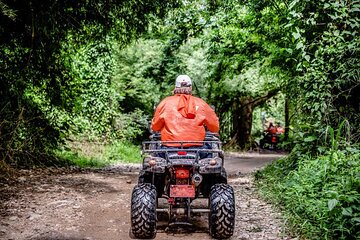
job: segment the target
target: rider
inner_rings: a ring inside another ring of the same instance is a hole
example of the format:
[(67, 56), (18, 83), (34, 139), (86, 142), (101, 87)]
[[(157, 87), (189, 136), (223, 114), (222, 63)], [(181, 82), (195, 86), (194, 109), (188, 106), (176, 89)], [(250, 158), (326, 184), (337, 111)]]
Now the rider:
[(270, 134), (276, 134), (277, 132), (277, 130), (276, 125), (275, 127), (271, 121), (269, 124), (269, 126), (266, 131), (267, 132)]
[[(161, 132), (161, 141), (204, 141), (205, 137), (205, 125), (209, 131), (218, 133), (219, 129), (219, 121), (213, 109), (203, 100), (192, 95), (192, 82), (189, 76), (185, 75), (180, 75), (176, 78), (175, 87), (172, 96), (167, 97), (160, 102), (156, 109), (151, 125), (152, 130)], [(195, 146), (201, 146), (201, 143), (189, 143), (182, 145), (186, 147)], [(180, 144), (172, 143), (166, 143), (163, 145), (170, 147), (175, 147), (180, 146)]]
[(267, 140), (265, 141), (272, 142), (272, 137), (276, 134), (277, 130), (275, 125), (274, 127), (274, 124), (271, 122), (270, 122), (268, 127), (265, 131), (266, 134), (264, 138)]

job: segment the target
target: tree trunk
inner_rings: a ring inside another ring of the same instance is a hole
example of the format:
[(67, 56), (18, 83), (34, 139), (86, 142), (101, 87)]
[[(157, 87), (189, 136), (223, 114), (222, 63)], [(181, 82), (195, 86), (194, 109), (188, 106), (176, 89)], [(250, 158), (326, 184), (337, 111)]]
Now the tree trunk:
[(288, 140), (289, 132), (290, 119), (289, 116), (289, 102), (287, 98), (285, 98), (285, 110), (284, 108), (285, 114), (285, 127), (284, 140), (286, 141)]
[(236, 124), (237, 124), (234, 128), (237, 132), (236, 137), (236, 141), (238, 145), (239, 145), (241, 149), (244, 149), (248, 147), (247, 145), (249, 141), (251, 135), (253, 112), (254, 104), (250, 102), (254, 102), (252, 97), (244, 97), (240, 99), (240, 103), (241, 107), (240, 108), (237, 112), (237, 116), (238, 120)]
[(279, 91), (279, 89), (275, 89), (270, 91), (266, 95), (256, 98), (254, 98), (249, 96), (241, 97), (238, 101), (233, 103), (233, 107), (232, 111), (233, 115), (233, 126), (234, 132), (232, 137), (230, 141), (226, 145), (226, 147), (232, 147), (230, 148), (238, 147), (243, 150), (252, 146), (250, 141), (252, 125), (253, 114), (253, 110), (258, 106), (262, 104), (272, 97), (276, 95)]

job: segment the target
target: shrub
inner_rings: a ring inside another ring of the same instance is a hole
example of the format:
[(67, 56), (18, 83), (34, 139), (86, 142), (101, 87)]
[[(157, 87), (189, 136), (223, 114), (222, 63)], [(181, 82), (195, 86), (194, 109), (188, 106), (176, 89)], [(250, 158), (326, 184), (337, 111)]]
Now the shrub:
[(359, 239), (360, 235), (360, 158), (359, 160), (360, 152), (357, 148), (349, 148), (346, 150), (329, 151), (326, 155), (311, 157), (307, 155), (302, 156), (298, 159), (293, 155), (275, 162), (256, 174), (258, 185), (264, 197), (272, 201), (284, 211), (285, 215), (289, 220), (289, 225), (292, 230), (296, 229), (297, 232), (309, 239)]

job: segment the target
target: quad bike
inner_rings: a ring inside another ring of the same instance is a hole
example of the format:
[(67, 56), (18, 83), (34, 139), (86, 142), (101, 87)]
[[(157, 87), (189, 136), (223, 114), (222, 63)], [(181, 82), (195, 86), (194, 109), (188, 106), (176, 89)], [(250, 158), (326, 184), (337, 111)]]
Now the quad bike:
[(271, 133), (265, 132), (263, 135), (263, 137), (260, 141), (260, 145), (259, 143), (260, 148), (264, 149), (275, 150), (279, 147), (277, 146), (280, 141), (280, 135), (282, 134), (276, 133)]
[[(143, 142), (143, 152), (145, 155), (139, 176), (138, 183), (134, 188), (132, 193), (131, 208), (131, 223), (130, 236), (139, 239), (151, 239), (156, 237), (158, 213), (167, 213), (169, 221), (169, 226), (178, 225), (191, 225), (192, 214), (207, 213), (208, 217), (209, 231), (212, 237), (218, 239), (225, 239), (231, 237), (233, 234), (235, 223), (235, 201), (233, 188), (227, 184), (227, 176), (224, 167), (224, 158), (220, 140), (213, 134), (207, 133), (205, 141), (197, 142), (161, 142), (159, 134), (152, 135), (151, 141)], [(203, 198), (207, 199), (207, 207), (197, 208), (191, 203), (198, 198)], [(159, 208), (158, 203), (159, 198), (166, 199), (166, 203), (165, 208)], [(164, 144), (171, 145), (177, 144), (177, 147), (164, 147)], [(188, 146), (201, 144), (203, 147), (190, 147)]]

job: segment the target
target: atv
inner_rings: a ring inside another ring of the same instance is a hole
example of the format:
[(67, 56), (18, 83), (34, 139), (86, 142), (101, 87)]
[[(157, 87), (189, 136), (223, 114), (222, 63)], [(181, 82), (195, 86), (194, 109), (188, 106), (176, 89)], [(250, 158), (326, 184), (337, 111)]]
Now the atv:
[(280, 142), (280, 138), (281, 134), (277, 133), (271, 133), (265, 132), (263, 133), (263, 137), (264, 138), (260, 139), (259, 145), (261, 149), (277, 150), (278, 149), (278, 145)]
[[(140, 239), (150, 239), (155, 238), (157, 230), (158, 213), (164, 213), (168, 215), (169, 226), (189, 224), (190, 226), (194, 214), (200, 214), (204, 213), (208, 214), (209, 233), (212, 237), (218, 239), (227, 239), (233, 235), (235, 223), (235, 201), (233, 188), (227, 184), (227, 176), (224, 166), (224, 157), (222, 149), (222, 143), (215, 134), (207, 133), (205, 141), (189, 142), (164, 142), (160, 141), (160, 135), (157, 133), (151, 136), (150, 141), (142, 142), (142, 151), (144, 156), (142, 167), (139, 174), (138, 183), (133, 189), (131, 203), (131, 222), (130, 237)], [(201, 198), (206, 199), (207, 205), (197, 208), (191, 203), (196, 199)], [(160, 198), (165, 200), (165, 207), (160, 208), (158, 205)]]

